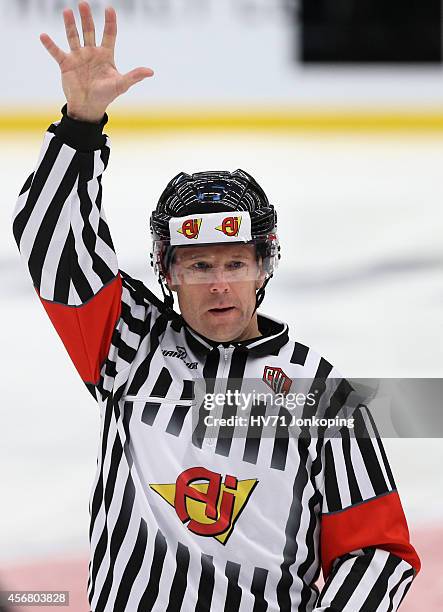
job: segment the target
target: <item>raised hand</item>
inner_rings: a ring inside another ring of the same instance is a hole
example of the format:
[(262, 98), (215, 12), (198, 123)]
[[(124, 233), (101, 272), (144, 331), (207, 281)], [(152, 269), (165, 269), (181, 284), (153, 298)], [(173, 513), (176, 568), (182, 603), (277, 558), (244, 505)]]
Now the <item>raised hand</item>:
[(81, 44), (73, 12), (70, 8), (63, 11), (64, 23), (70, 52), (66, 53), (59, 48), (47, 33), (40, 34), (40, 40), (50, 54), (58, 62), (61, 72), (63, 89), (67, 100), (68, 115), (75, 119), (91, 122), (100, 122), (109, 104), (136, 83), (154, 74), (152, 69), (145, 67), (139, 67), (125, 74), (120, 74), (115, 65), (114, 52), (117, 30), (116, 14), (114, 8), (105, 8), (105, 24), (101, 46), (96, 46), (94, 22), (89, 4), (85, 2), (79, 2), (79, 11), (81, 19), (84, 45)]

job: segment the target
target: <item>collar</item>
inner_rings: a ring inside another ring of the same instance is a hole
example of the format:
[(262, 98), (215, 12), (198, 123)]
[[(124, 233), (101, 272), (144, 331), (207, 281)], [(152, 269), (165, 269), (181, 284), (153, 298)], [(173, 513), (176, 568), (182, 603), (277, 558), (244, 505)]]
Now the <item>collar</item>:
[(262, 334), (262, 336), (242, 341), (222, 342), (211, 340), (198, 333), (183, 321), (183, 325), (187, 341), (191, 349), (196, 352), (208, 353), (215, 349), (230, 347), (240, 348), (255, 356), (278, 355), (281, 347), (287, 343), (289, 339), (288, 330), (288, 325), (267, 315), (258, 314), (257, 319), (259, 330)]

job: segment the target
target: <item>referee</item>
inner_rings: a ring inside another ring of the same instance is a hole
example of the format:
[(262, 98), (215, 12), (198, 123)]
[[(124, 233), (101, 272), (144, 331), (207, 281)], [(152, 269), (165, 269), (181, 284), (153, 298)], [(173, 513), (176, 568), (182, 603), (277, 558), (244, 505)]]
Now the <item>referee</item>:
[[(73, 11), (65, 9), (63, 15), (70, 52), (64, 53), (46, 33), (40, 36), (44, 46), (59, 65), (67, 101), (60, 121), (49, 126), (36, 167), (24, 184), (15, 209), (13, 231), (39, 297), (86, 386), (98, 403), (101, 421), (101, 441), (90, 504), (90, 554), (88, 596), (92, 612), (191, 612), (392, 611), (398, 608), (421, 564), (409, 541), (408, 528), (386, 455), (369, 411), (359, 404), (351, 414), (360, 435), (354, 436), (338, 419), (351, 404), (352, 387), (328, 361), (303, 344), (289, 339), (287, 324), (257, 312), (279, 257), (275, 210), (256, 181), (245, 171), (178, 174), (165, 189), (151, 218), (152, 262), (165, 298), (161, 301), (141, 283), (119, 269), (102, 204), (102, 176), (108, 164), (110, 142), (103, 132), (108, 104), (138, 82), (154, 74), (150, 68), (137, 68), (122, 76), (115, 67), (116, 14), (107, 7), (102, 43), (96, 46), (94, 22), (88, 3), (79, 3), (83, 37), (81, 44)], [(328, 424), (314, 430), (298, 423), (314, 417)], [(326, 582), (320, 593), (316, 583), (321, 570)], [(298, 435), (289, 414), (297, 414)], [(266, 402), (253, 393), (266, 390)], [(176, 295), (180, 314), (173, 309)]]

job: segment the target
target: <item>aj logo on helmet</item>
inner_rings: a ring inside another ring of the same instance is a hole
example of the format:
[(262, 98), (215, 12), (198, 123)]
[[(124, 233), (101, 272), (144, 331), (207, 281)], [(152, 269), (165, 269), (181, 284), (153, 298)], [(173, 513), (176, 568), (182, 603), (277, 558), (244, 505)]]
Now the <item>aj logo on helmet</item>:
[(221, 226), (217, 226), (215, 229), (223, 232), (226, 236), (230, 237), (234, 237), (238, 236), (242, 218), (238, 216), (231, 216), (223, 219)]
[(199, 233), (202, 220), (201, 218), (196, 218), (194, 219), (188, 219), (184, 221), (181, 228), (177, 230), (179, 233), (183, 234), (186, 238), (191, 239), (197, 239)]
[(226, 475), (222, 483), (222, 475), (202, 467), (192, 467), (182, 472), (178, 477), (175, 484), (150, 484), (151, 488), (173, 507), (182, 523), (187, 524), (187, 528), (196, 535), (216, 538), (220, 543), (225, 544), (233, 529), (234, 525), (258, 482), (256, 479), (240, 480), (231, 475)]

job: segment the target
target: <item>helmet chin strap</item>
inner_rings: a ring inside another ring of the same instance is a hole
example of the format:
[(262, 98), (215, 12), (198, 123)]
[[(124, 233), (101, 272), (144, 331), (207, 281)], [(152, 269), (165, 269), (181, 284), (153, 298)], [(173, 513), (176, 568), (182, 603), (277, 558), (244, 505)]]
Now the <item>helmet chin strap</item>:
[(256, 304), (254, 309), (253, 314), (254, 315), (256, 311), (262, 303), (265, 296), (265, 289), (267, 284), (272, 276), (272, 274), (266, 278), (263, 284), (256, 294)]
[(171, 290), (169, 286), (167, 283), (163, 283), (163, 281), (161, 277), (158, 278), (158, 279), (164, 299), (164, 301), (165, 305), (168, 310), (173, 312), (174, 300), (174, 298)]

